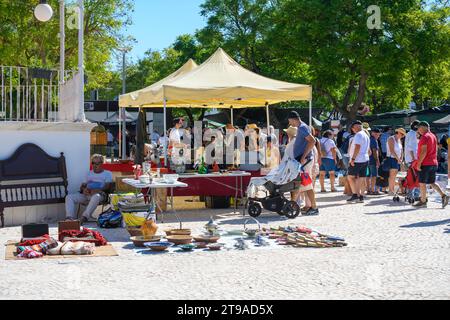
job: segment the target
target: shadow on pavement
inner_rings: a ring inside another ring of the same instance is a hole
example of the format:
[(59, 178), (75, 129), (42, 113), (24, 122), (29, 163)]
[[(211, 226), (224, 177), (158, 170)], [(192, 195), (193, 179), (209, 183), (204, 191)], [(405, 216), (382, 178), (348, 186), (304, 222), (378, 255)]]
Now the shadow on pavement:
[[(450, 223), (450, 219), (445, 219), (447, 220), (435, 221), (426, 221), (415, 223), (408, 225), (401, 226), (401, 228), (416, 228), (431, 227), (438, 226)], [(448, 233), (449, 229), (448, 228), (446, 233)]]
[(367, 215), (383, 215), (394, 214), (408, 212), (412, 211), (416, 211), (418, 209), (412, 208), (406, 208), (406, 209), (399, 210), (401, 209), (395, 210), (389, 210), (380, 212), (368, 213), (364, 213)]

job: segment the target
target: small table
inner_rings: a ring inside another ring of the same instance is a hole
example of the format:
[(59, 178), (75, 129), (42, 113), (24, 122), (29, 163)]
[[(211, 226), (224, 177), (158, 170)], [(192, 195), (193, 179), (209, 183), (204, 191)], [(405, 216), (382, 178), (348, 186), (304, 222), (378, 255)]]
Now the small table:
[(178, 181), (172, 184), (166, 183), (155, 183), (155, 182), (148, 184), (142, 184), (139, 180), (129, 179), (124, 179), (123, 182), (137, 189), (141, 190), (146, 189), (146, 194), (143, 196), (148, 197), (150, 191), (151, 201), (151, 205), (155, 208), (159, 208), (161, 212), (162, 216), (161, 222), (164, 223), (163, 211), (156, 200), (157, 195), (156, 194), (156, 189), (170, 189), (171, 193), (171, 205), (172, 211), (175, 215), (176, 213), (173, 202), (173, 188), (184, 188), (188, 187), (188, 184)]
[[(240, 193), (241, 200), (244, 196), (243, 183), (243, 178), (251, 176), (251, 173), (243, 171), (233, 171), (228, 173), (216, 173), (202, 174), (194, 173), (180, 174), (179, 177), (180, 180), (197, 179), (201, 178), (209, 181), (215, 184), (232, 190), (235, 192), (234, 197), (234, 209), (237, 213), (237, 199)], [(219, 181), (224, 178), (230, 178), (234, 178), (235, 182), (234, 186)]]

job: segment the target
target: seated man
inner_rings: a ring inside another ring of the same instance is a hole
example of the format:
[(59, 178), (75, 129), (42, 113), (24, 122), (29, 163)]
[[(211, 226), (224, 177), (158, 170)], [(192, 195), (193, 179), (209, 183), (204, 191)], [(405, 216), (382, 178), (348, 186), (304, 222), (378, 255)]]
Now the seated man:
[(82, 224), (88, 221), (92, 216), (100, 202), (104, 201), (106, 196), (105, 191), (109, 190), (113, 181), (112, 173), (103, 169), (104, 157), (97, 154), (92, 156), (91, 161), (93, 169), (87, 176), (80, 188), (80, 193), (70, 194), (66, 197), (65, 205), (66, 207), (66, 217), (69, 219), (77, 219), (78, 206), (81, 204), (87, 206), (82, 216), (81, 221)]

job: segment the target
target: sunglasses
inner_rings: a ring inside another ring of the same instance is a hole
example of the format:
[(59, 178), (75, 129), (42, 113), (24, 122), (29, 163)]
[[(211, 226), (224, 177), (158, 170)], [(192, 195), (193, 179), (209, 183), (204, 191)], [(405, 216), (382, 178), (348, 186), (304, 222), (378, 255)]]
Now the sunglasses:
[(92, 162), (92, 165), (101, 165), (104, 163), (100, 162)]

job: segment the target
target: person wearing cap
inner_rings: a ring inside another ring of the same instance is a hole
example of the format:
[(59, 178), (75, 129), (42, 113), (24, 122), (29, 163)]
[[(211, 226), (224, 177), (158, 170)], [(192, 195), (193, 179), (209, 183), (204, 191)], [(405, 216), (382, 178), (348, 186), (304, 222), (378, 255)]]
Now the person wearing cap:
[[(302, 121), (298, 113), (293, 111), (288, 115), (289, 125), (297, 128), (297, 135), (294, 144), (294, 158), (302, 165), (302, 169), (312, 177), (313, 164), (313, 148), (315, 147), (316, 141), (309, 126)], [(300, 187), (299, 192), (304, 192), (311, 205), (310, 208), (306, 208), (305, 215), (316, 215), (320, 213), (317, 207), (316, 202), (313, 184)], [(298, 195), (296, 199), (298, 199)]]
[(405, 161), (408, 166), (411, 166), (413, 162), (417, 160), (418, 143), (419, 141), (417, 137), (417, 132), (420, 121), (416, 120), (415, 121), (411, 123), (411, 129), (407, 134), (405, 140)]
[(378, 169), (380, 166), (380, 160), (378, 140), (381, 134), (381, 130), (377, 128), (371, 129), (370, 146), (369, 169), (369, 176), (366, 182), (368, 189), (367, 191), (368, 195), (379, 195), (376, 185), (376, 181), (378, 176)]
[(387, 145), (387, 153), (384, 168), (389, 170), (389, 194), (394, 196), (395, 183), (398, 171), (400, 170), (401, 164), (403, 161), (403, 152), (402, 139), (406, 136), (406, 132), (404, 128), (399, 128), (395, 130), (395, 135), (388, 138)]
[(413, 206), (417, 208), (423, 207), (427, 207), (427, 185), (431, 185), (431, 187), (439, 193), (442, 199), (442, 207), (443, 209), (448, 205), (449, 197), (441, 188), (436, 182), (436, 175), (438, 167), (437, 154), (437, 139), (435, 135), (430, 132), (430, 124), (424, 121), (419, 123), (418, 127), (418, 131), (421, 136), (418, 146), (418, 158), (416, 168), (418, 171), (420, 188), (421, 200), (414, 204)]
[(351, 143), (349, 154), (350, 158), (348, 174), (348, 178), (352, 192), (352, 197), (346, 201), (349, 203), (359, 202), (364, 203), (364, 190), (365, 180), (367, 176), (367, 171), (369, 163), (369, 156), (370, 140), (369, 138), (363, 129), (361, 121), (356, 121), (352, 124), (352, 128), (355, 133), (355, 135)]

